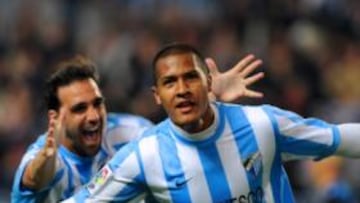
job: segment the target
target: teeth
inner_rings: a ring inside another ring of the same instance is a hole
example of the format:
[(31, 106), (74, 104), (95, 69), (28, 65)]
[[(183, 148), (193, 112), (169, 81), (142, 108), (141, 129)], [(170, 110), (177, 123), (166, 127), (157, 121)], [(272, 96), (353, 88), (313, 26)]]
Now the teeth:
[(93, 128), (95, 129), (84, 129), (83, 132), (86, 133), (97, 133), (98, 132), (98, 128)]
[(98, 135), (97, 137), (97, 135), (99, 134), (95, 133), (85, 133), (84, 136), (85, 139), (90, 141), (93, 140), (97, 140)]
[(85, 136), (90, 137), (92, 137), (96, 135), (95, 133), (86, 133)]
[(93, 127), (85, 128), (82, 130), (82, 133), (85, 139), (90, 141), (91, 140), (96, 140), (98, 136), (100, 131), (99, 130), (99, 126), (96, 126), (96, 128)]

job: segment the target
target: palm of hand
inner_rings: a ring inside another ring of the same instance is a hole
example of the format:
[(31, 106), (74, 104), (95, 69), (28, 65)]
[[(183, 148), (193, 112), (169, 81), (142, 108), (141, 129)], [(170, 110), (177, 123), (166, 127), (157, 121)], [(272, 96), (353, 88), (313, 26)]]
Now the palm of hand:
[(223, 73), (219, 72), (214, 60), (209, 58), (205, 60), (208, 66), (213, 80), (212, 85), (212, 92), (215, 96), (218, 99), (225, 102), (229, 102), (234, 101), (242, 97), (256, 98), (260, 98), (264, 95), (260, 92), (249, 89), (248, 90), (248, 86), (254, 83), (263, 78), (264, 74), (262, 71), (253, 75), (249, 76), (254, 70), (262, 64), (261, 60), (257, 59), (252, 55), (248, 55), (233, 67), (227, 71)]

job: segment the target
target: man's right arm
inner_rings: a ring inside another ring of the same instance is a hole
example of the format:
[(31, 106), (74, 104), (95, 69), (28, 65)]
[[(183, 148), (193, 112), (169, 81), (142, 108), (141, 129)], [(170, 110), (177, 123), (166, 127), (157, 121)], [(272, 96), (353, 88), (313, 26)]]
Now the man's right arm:
[(21, 183), (22, 187), (23, 187), (34, 190), (39, 190), (44, 187), (48, 185), (53, 178), (55, 173), (56, 157), (57, 157), (56, 152), (52, 154), (47, 154), (46, 150), (45, 149), (41, 149), (37, 154), (34, 159), (30, 161), (26, 168), (22, 177)]
[(53, 179), (55, 175), (56, 169), (57, 151), (58, 143), (58, 139), (63, 130), (62, 124), (64, 117), (64, 113), (57, 116), (55, 111), (49, 114), (49, 123), (48, 130), (44, 147), (43, 147), (27, 165), (25, 169), (24, 173), (21, 179), (21, 186), (30, 189), (35, 190), (39, 190), (50, 184)]

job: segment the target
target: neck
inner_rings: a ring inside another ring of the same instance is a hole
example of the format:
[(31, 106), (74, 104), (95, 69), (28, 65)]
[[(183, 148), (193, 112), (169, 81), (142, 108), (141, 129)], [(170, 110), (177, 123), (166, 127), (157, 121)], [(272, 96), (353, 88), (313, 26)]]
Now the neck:
[(214, 120), (214, 113), (212, 109), (209, 105), (206, 111), (201, 118), (192, 123), (181, 126), (182, 129), (189, 133), (196, 133), (202, 131), (206, 129), (211, 125)]

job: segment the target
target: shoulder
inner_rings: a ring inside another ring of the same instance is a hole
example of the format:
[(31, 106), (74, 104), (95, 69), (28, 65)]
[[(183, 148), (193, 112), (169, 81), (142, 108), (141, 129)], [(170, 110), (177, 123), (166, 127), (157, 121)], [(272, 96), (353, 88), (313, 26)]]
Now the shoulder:
[(158, 136), (162, 134), (168, 134), (170, 128), (169, 123), (169, 118), (168, 118), (149, 129), (145, 130), (142, 136), (142, 138), (152, 136)]
[(29, 145), (23, 157), (23, 161), (25, 159), (31, 159), (32, 156), (33, 158), (35, 154), (45, 145), (46, 139), (46, 133), (39, 135), (35, 141)]
[(280, 109), (274, 106), (268, 104), (258, 105), (245, 105), (232, 103), (216, 102), (215, 101), (215, 106), (219, 109), (229, 110), (240, 109), (244, 110), (247, 109), (253, 109), (264, 110), (268, 109), (272, 110), (277, 109), (281, 110)]
[(132, 114), (118, 113), (108, 113), (107, 120), (107, 129), (109, 130), (113, 128), (120, 127), (118, 126), (125, 127), (131, 127), (129, 128), (138, 127), (149, 127), (153, 126), (153, 123), (149, 120), (141, 116), (136, 115)]
[(255, 114), (259, 112), (266, 112), (266, 108), (273, 108), (269, 105), (243, 105), (239, 104), (229, 103), (216, 102), (215, 105), (215, 106), (221, 114), (226, 114), (232, 116), (230, 115), (244, 114), (247, 116), (254, 116), (251, 114)]
[(111, 154), (113, 154), (124, 145), (131, 141), (138, 139), (143, 133), (145, 131), (154, 125), (147, 119), (140, 116), (130, 114), (114, 113), (109, 113), (107, 117), (107, 121), (106, 132), (103, 138), (103, 148)]
[(140, 152), (144, 152), (144, 154), (150, 154), (159, 150), (159, 143), (166, 143), (172, 137), (170, 131), (170, 124), (168, 119), (166, 119), (153, 127), (147, 130), (143, 133), (142, 137), (135, 142), (134, 141), (134, 145), (136, 145), (136, 149)]

